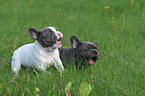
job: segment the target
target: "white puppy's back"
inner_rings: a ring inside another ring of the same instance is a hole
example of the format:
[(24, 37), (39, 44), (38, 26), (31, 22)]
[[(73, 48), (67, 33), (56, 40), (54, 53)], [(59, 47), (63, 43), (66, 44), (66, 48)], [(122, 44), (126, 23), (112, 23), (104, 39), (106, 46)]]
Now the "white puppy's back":
[(13, 52), (12, 63), (12, 69), (16, 74), (18, 69), (19, 70), (21, 68), (21, 64), (26, 65), (24, 66), (32, 67), (31, 56), (33, 50), (32, 49), (32, 48), (34, 44), (34, 43), (30, 44), (27, 44), (22, 46)]

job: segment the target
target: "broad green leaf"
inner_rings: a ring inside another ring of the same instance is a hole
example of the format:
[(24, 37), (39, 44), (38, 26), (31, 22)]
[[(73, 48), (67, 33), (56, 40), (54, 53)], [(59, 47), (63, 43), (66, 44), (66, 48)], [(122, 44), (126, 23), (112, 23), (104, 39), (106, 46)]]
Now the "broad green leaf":
[(33, 91), (35, 94), (39, 94), (40, 93), (40, 89), (38, 87), (34, 87), (33, 90)]
[(79, 89), (80, 95), (81, 96), (88, 96), (89, 94), (92, 90), (92, 88), (90, 84), (87, 84), (89, 83), (85, 81), (83, 82), (82, 82)]

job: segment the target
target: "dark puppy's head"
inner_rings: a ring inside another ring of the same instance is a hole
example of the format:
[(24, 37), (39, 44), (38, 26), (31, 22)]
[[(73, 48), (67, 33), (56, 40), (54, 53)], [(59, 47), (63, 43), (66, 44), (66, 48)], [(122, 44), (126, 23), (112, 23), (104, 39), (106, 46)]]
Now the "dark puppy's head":
[(95, 43), (89, 42), (81, 42), (77, 37), (73, 35), (72, 37), (71, 35), (70, 41), (72, 46), (76, 51), (75, 55), (76, 53), (76, 59), (77, 57), (79, 61), (80, 60), (89, 65), (89, 66), (94, 65), (99, 57), (99, 51), (98, 53), (99, 47), (98, 49), (99, 42), (97, 41), (93, 42)]
[(61, 32), (60, 32), (54, 27), (46, 27), (41, 30), (37, 30), (34, 28), (29, 28), (28, 31), (29, 35), (35, 40), (36, 40), (40, 43), (42, 47), (46, 48), (50, 47), (54, 47), (58, 48), (61, 47), (62, 43), (61, 45), (61, 40), (63, 36)]

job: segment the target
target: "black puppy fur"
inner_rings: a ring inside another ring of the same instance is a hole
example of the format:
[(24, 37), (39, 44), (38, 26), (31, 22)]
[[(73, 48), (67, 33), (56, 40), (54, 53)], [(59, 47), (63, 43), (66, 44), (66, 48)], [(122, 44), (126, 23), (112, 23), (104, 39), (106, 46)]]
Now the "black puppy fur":
[(71, 67), (75, 65), (77, 69), (78, 68), (81, 69), (81, 68), (85, 68), (89, 66), (91, 66), (95, 64), (97, 59), (99, 58), (99, 54), (98, 50), (99, 50), (98, 46), (99, 44), (97, 40), (95, 43), (89, 42), (82, 42), (74, 35), (72, 35), (70, 39), (70, 41), (71, 45), (73, 46), (68, 48), (64, 47), (59, 48), (60, 53), (60, 57), (63, 63), (64, 67)]
[(46, 27), (41, 30), (36, 30), (36, 29), (31, 27), (31, 28), (28, 29), (28, 32), (33, 39), (38, 41), (44, 48), (51, 47), (56, 43), (57, 39), (57, 37), (53, 31), (47, 27)]

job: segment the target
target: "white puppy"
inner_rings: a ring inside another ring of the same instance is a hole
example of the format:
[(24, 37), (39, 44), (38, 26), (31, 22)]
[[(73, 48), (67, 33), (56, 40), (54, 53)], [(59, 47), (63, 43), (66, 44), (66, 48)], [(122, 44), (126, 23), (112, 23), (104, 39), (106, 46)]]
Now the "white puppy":
[(58, 48), (60, 48), (62, 44), (61, 45), (61, 40), (63, 36), (62, 33), (58, 31), (55, 27), (46, 27), (39, 31), (33, 28), (29, 28), (28, 31), (28, 32), (30, 35), (35, 41), (34, 43), (30, 44), (23, 45), (23, 46), (14, 51), (12, 59), (12, 62), (11, 67), (14, 73), (18, 74), (19, 71), (21, 67), (21, 64), (25, 66), (32, 67), (34, 67), (38, 69), (38, 70), (45, 71), (49, 66), (54, 65), (57, 70), (59, 71), (64, 70), (64, 68), (60, 59), (59, 54)]

